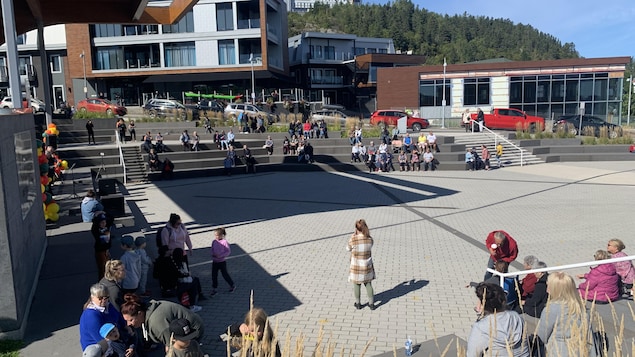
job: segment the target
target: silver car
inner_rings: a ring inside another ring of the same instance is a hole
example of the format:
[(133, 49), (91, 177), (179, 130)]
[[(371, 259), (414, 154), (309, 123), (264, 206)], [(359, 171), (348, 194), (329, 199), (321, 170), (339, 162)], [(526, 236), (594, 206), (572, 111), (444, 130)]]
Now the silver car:
[(318, 121), (323, 120), (328, 123), (334, 123), (342, 125), (345, 124), (348, 117), (345, 113), (335, 109), (321, 109), (312, 113), (311, 118), (312, 121)]
[(239, 103), (229, 103), (224, 110), (224, 115), (228, 118), (233, 120), (237, 119), (239, 113), (242, 112), (252, 117), (259, 117), (266, 118), (269, 125), (279, 120), (278, 116), (274, 114), (266, 112), (256, 106), (251, 104)]

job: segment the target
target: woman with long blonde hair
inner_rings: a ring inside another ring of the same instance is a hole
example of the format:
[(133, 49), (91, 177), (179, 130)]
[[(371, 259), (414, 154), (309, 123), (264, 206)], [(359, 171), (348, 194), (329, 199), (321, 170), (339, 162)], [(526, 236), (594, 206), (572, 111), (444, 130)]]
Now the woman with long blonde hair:
[(562, 272), (555, 272), (550, 274), (547, 280), (547, 291), (549, 295), (547, 305), (541, 314), (536, 334), (547, 347), (548, 355), (565, 357), (570, 356), (588, 356), (593, 347), (587, 342), (592, 340), (590, 333), (590, 325), (584, 303), (579, 294), (574, 280), (571, 276)]
[(371, 283), (375, 276), (374, 268), (371, 253), (373, 242), (367, 223), (364, 219), (359, 219), (355, 225), (355, 231), (349, 239), (346, 249), (351, 252), (350, 271), (348, 280), (354, 284), (354, 296), (356, 301), (354, 304), (355, 308), (359, 310), (364, 306), (360, 304), (361, 284), (364, 284), (368, 297), (368, 305), (371, 310), (375, 310), (373, 288)]

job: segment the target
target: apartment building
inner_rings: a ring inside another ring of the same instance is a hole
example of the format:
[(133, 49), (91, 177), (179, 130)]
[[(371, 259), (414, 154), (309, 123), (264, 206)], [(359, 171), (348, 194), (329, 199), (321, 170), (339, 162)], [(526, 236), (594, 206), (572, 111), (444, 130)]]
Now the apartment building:
[[(68, 73), (68, 65), (66, 53), (66, 39), (64, 25), (55, 25), (44, 28), (44, 35), (45, 49), (47, 56), (47, 60), (43, 63), (48, 63), (49, 68), (51, 74), (51, 78), (53, 105), (54, 110), (58, 107), (60, 102), (66, 100), (67, 86), (66, 81)], [(19, 58), (19, 74), (25, 78), (28, 78), (31, 88), (31, 96), (37, 98), (44, 99), (44, 90), (42, 78), (42, 62), (37, 46), (37, 29), (18, 36), (17, 38)], [(9, 86), (9, 81), (7, 67), (8, 65), (6, 51), (6, 43), (0, 46), (0, 99), (8, 94)]]
[[(257, 93), (261, 88), (276, 88), (288, 79), (287, 24), (286, 4), (281, 0), (238, 0), (232, 1), (200, 0), (179, 22), (172, 25), (140, 25), (106, 24), (93, 25), (73, 24), (66, 25), (67, 47), (70, 69), (70, 85), (73, 101), (77, 102), (86, 96), (103, 96), (112, 100), (117, 99), (128, 105), (141, 105), (152, 95), (179, 98), (183, 91), (198, 90), (209, 93), (244, 94), (251, 89), (252, 70)], [(84, 94), (84, 81), (87, 88)]]

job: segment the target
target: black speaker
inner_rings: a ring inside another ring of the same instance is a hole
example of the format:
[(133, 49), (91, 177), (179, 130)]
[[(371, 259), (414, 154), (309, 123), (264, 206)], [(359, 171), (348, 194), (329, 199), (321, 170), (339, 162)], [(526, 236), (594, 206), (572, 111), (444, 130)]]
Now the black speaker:
[(116, 189), (116, 184), (117, 180), (116, 179), (108, 178), (100, 178), (99, 181), (98, 185), (99, 191), (99, 196), (103, 196), (115, 194), (117, 192)]
[(112, 194), (114, 195), (102, 196), (101, 198), (101, 202), (104, 207), (104, 211), (111, 215), (115, 217), (120, 217), (125, 216), (125, 203), (124, 196), (120, 194)]

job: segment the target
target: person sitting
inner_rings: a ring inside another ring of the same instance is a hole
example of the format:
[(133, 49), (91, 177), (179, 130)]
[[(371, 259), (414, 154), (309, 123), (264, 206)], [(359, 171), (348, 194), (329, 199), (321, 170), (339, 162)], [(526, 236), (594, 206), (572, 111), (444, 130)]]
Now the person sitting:
[(498, 284), (480, 283), (476, 288), (477, 303), (475, 310), (479, 315), (470, 332), (467, 343), (467, 356), (496, 356), (511, 355), (519, 357), (529, 357), (529, 350), (524, 329), (525, 323), (522, 317), (517, 313), (508, 309), (504, 290)]
[(243, 146), (243, 158), (245, 162), (246, 173), (249, 173), (250, 169), (254, 173), (256, 173), (256, 169), (255, 165), (256, 161), (252, 154), (251, 155), (251, 151), (245, 143)]
[(303, 126), (303, 135), (305, 139), (306, 139), (310, 138), (311, 126), (311, 124), (309, 120), (307, 120), (303, 123), (302, 128)]
[(427, 139), (427, 143), (428, 147), (430, 147), (433, 152), (440, 152), (437, 142), (437, 138), (435, 134), (432, 131), (428, 133)]
[(367, 161), (367, 154), (366, 147), (362, 144), (364, 143), (360, 143), (359, 146), (359, 155), (362, 161), (365, 162)]
[[(613, 263), (620, 278), (621, 287), (620, 292), (627, 295), (633, 295), (632, 290), (635, 277), (635, 269), (631, 261), (623, 261), (619, 262)], [(611, 239), (608, 243), (607, 250), (612, 258), (626, 257), (628, 255), (623, 252), (625, 245), (620, 239)]]
[[(524, 300), (531, 296), (533, 293), (535, 288), (535, 284), (537, 280), (537, 275), (533, 274), (528, 274), (521, 280), (521, 299)], [(539, 259), (532, 255), (524, 256), (523, 262), (523, 266), (525, 270), (537, 269), (538, 267)]]
[[(535, 283), (533, 292), (530, 296), (523, 300), (521, 300), (522, 310), (527, 314), (533, 317), (539, 318), (547, 303), (548, 298), (547, 287), (548, 272), (541, 272), (539, 273), (528, 274), (530, 275), (534, 275), (537, 279)], [(544, 262), (539, 262), (535, 265), (538, 269), (547, 267)]]
[(426, 147), (425, 151), (423, 155), (424, 167), (424, 171), (428, 171), (430, 168), (431, 172), (436, 170), (436, 166), (434, 162), (434, 156), (431, 151), (430, 147)]
[(153, 147), (152, 140), (152, 136), (151, 132), (148, 131), (144, 136), (143, 138), (142, 149), (148, 154)]
[(155, 138), (156, 143), (155, 146), (156, 151), (159, 153), (165, 152), (167, 148), (163, 143), (163, 137), (160, 132), (158, 132)]
[(412, 148), (412, 139), (407, 132), (402, 139), (403, 146), (402, 147), (407, 153), (411, 152)]
[(304, 148), (305, 157), (307, 158), (308, 163), (313, 163), (314, 161), (314, 157), (313, 148), (311, 144), (307, 141)]
[(283, 155), (287, 155), (290, 151), (290, 141), (286, 135), (283, 141)]
[[(275, 338), (273, 329), (266, 313), (263, 309), (256, 307), (252, 307), (245, 317), (243, 322), (238, 322), (227, 327), (220, 336), (223, 341), (229, 341), (231, 347), (240, 349), (246, 348), (249, 350), (239, 354), (242, 356), (255, 357), (281, 357), (281, 351)], [(251, 341), (257, 340), (257, 344)]]
[(357, 143), (356, 144), (352, 146), (351, 153), (351, 163), (356, 162), (361, 162), (360, 153), (360, 145), (361, 144)]
[(233, 146), (229, 145), (229, 150), (228, 148), (227, 154), (223, 162), (224, 166), (225, 174), (229, 176), (231, 175), (232, 167), (236, 166), (235, 165), (236, 154)]
[(399, 155), (398, 158), (399, 165), (400, 167), (400, 171), (408, 171), (410, 170), (410, 166), (407, 158), (407, 154), (402, 150)]
[(162, 164), (157, 153), (156, 153), (155, 149), (150, 149), (150, 152), (148, 156), (148, 165), (151, 171), (160, 171), (161, 169), (161, 164)]
[(418, 138), (417, 141), (417, 146), (420, 151), (424, 152), (426, 147), (428, 146), (427, 141), (427, 137), (422, 133), (420, 133)]
[(298, 162), (300, 163), (301, 162), (306, 161), (306, 159), (304, 155), (304, 142), (299, 142), (297, 149)]
[(199, 150), (200, 138), (198, 135), (196, 131), (194, 131), (192, 135), (192, 143), (191, 150), (194, 151), (198, 152)]
[(179, 139), (182, 144), (184, 152), (185, 151), (191, 151), (192, 146), (190, 137), (187, 130), (184, 130), (181, 135)]
[(230, 129), (226, 136), (226, 140), (228, 144), (234, 146), (235, 142), (235, 134), (233, 133), (233, 129), (230, 128)]
[(163, 161), (162, 168), (162, 178), (167, 179), (172, 179), (173, 175), (174, 168), (174, 164), (172, 162), (169, 158), (167, 158)]
[(475, 167), (474, 157), (471, 150), (468, 148), (466, 151), (465, 158), (466, 166), (466, 170), (473, 171), (474, 171)]
[(295, 135), (295, 122), (293, 121), (291, 121), (289, 125), (289, 129), (288, 130), (289, 136), (292, 137)]
[(82, 221), (87, 223), (91, 223), (96, 215), (105, 214), (104, 210), (104, 206), (97, 200), (95, 192), (91, 189), (89, 189), (81, 203), (80, 208), (82, 216)]
[(326, 124), (324, 120), (323, 119), (318, 123), (319, 138), (328, 138), (328, 134), (327, 129), (328, 131)]
[(410, 159), (411, 164), (412, 168), (412, 171), (420, 171), (421, 167), (419, 151), (416, 149), (415, 148), (412, 152)]
[(176, 289), (176, 295), (182, 305), (189, 308), (195, 312), (202, 310), (202, 307), (196, 305), (197, 301), (206, 299), (203, 294), (199, 278), (192, 276), (187, 262), (184, 258), (184, 251), (180, 248), (175, 248), (172, 253), (171, 259), (173, 263), (171, 269), (173, 269), (172, 273), (169, 275), (177, 278)]
[(228, 139), (227, 141), (227, 136), (223, 130), (219, 135), (218, 138), (220, 145), (220, 149), (223, 150), (229, 150), (229, 146), (230, 146)]
[(274, 147), (274, 143), (270, 136), (268, 136), (264, 146), (266, 149), (268, 153), (268, 155), (272, 155), (273, 153)]
[(289, 148), (291, 154), (296, 155), (299, 144), (299, 142), (298, 138), (295, 134), (291, 136)]
[[(598, 304), (604, 304), (615, 301), (620, 297), (619, 284), (620, 278), (613, 263), (605, 264), (599, 263), (599, 265), (590, 269), (589, 273), (577, 275), (578, 279), (586, 279), (579, 285), (578, 290), (584, 300), (593, 301)], [(609, 253), (603, 250), (598, 250), (594, 255), (595, 260), (599, 261), (609, 259)]]
[(363, 138), (362, 135), (363, 133), (361, 127), (356, 127), (354, 133), (354, 139), (355, 143), (359, 142), (361, 143)]

